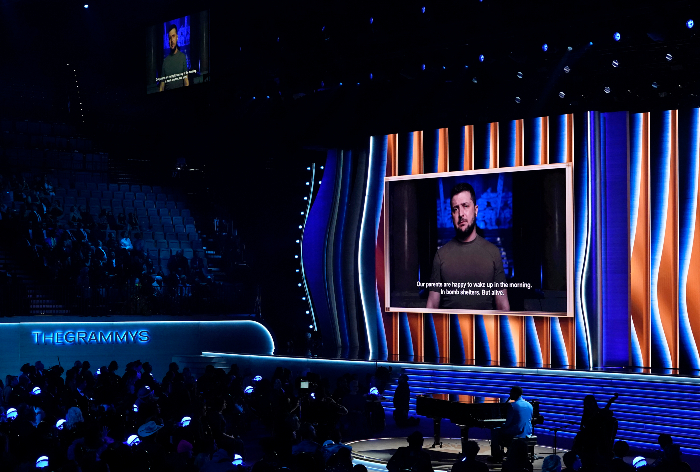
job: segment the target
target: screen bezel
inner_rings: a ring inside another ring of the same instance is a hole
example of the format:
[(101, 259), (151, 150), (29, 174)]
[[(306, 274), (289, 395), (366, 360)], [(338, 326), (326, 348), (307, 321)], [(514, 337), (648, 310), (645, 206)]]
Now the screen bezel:
[[(573, 184), (573, 163), (559, 163), (555, 164), (534, 165), (514, 167), (435, 173), (385, 177), (383, 201), (384, 209), (384, 259), (385, 281), (385, 311), (390, 312), (421, 313), (467, 314), (519, 316), (575, 317), (574, 292), (574, 207)], [(390, 268), (391, 249), (390, 244), (389, 227), (391, 222), (388, 201), (389, 196), (388, 189), (390, 182), (406, 180), (419, 180), (441, 178), (458, 176), (513, 172), (531, 172), (565, 168), (566, 202), (566, 266), (567, 312), (520, 311), (478, 310), (444, 309), (431, 309), (399, 307), (390, 306), (391, 277)]]

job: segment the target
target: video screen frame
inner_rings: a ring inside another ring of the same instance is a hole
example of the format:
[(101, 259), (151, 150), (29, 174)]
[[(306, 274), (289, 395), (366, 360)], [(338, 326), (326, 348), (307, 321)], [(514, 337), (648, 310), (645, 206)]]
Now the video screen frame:
[[(574, 251), (575, 235), (574, 212), (573, 163), (550, 164), (488, 169), (397, 176), (391, 177), (385, 177), (383, 201), (384, 209), (384, 249), (385, 291), (385, 312), (422, 313), (467, 314), (521, 316), (575, 317), (575, 289), (574, 274), (575, 270)], [(392, 258), (390, 233), (391, 217), (390, 192), (389, 187), (392, 182), (410, 180), (442, 179), (459, 176), (473, 176), (487, 174), (527, 172), (535, 172), (550, 169), (565, 169), (565, 194), (566, 232), (566, 312), (484, 310), (468, 309), (420, 308), (391, 306), (391, 256)]]

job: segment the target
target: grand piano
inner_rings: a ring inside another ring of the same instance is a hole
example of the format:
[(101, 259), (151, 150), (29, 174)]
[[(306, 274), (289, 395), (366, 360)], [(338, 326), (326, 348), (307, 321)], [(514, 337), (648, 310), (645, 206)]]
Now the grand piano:
[[(461, 430), (461, 436), (462, 452), (464, 452), (466, 443), (469, 439), (469, 428), (475, 427), (492, 429), (503, 425), (506, 420), (508, 403), (462, 403), (432, 398), (428, 396), (417, 396), (416, 413), (421, 416), (433, 418), (435, 431), (434, 432), (435, 440), (432, 447), (442, 447), (440, 436), (440, 421), (444, 418), (459, 426)], [(533, 419), (539, 419), (539, 402), (531, 402), (533, 406)]]

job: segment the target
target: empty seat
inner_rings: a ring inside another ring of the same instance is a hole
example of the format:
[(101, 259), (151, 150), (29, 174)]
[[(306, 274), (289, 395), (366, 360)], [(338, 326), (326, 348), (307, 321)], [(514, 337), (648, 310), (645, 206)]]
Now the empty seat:
[(65, 197), (66, 195), (66, 189), (64, 188), (57, 188), (55, 191), (56, 196), (61, 197)]
[(175, 195), (171, 194), (166, 194), (166, 201), (173, 201), (173, 203), (176, 199)]
[(180, 242), (175, 240), (169, 240), (168, 242), (168, 246), (170, 249), (174, 249), (179, 250), (180, 248)]
[(152, 193), (152, 189), (151, 186), (145, 185), (144, 184), (141, 188), (141, 191), (144, 193)]
[(176, 233), (170, 232), (168, 233), (166, 233), (166, 240), (171, 241), (178, 241)]
[(183, 249), (191, 249), (191, 242), (187, 241), (182, 241), (181, 239), (180, 243), (180, 247)]
[(162, 201), (156, 201), (155, 204), (156, 208), (161, 209), (166, 209), (166, 205), (165, 207), (166, 202)]
[(165, 237), (163, 232), (154, 232), (153, 234), (153, 238), (156, 240), (165, 240)]
[(170, 258), (170, 250), (166, 248), (160, 248), (159, 251), (159, 255), (161, 260), (166, 259), (166, 260)]
[(106, 183), (98, 183), (97, 188), (98, 190), (103, 191), (107, 191), (108, 189), (108, 184)]
[(145, 210), (144, 202), (137, 199), (138, 200), (134, 200), (133, 205), (134, 203), (134, 208), (144, 209)]
[(91, 197), (100, 198), (102, 197), (102, 191), (100, 190), (91, 190)]
[(145, 196), (145, 200), (148, 201), (155, 201), (156, 199), (156, 195), (152, 193), (146, 193)]
[[(153, 241), (153, 232), (149, 230), (143, 230), (145, 231), (141, 231), (142, 239), (145, 241)], [(139, 231), (134, 231), (132, 232), (136, 233)]]
[(194, 251), (193, 250), (189, 248), (185, 248), (184, 250), (183, 248), (183, 254), (185, 258), (189, 260), (193, 259), (194, 255)]
[(199, 239), (199, 237), (197, 233), (186, 233), (188, 236), (188, 240), (191, 241), (198, 241)]
[(140, 186), (138, 185), (131, 185), (131, 192), (136, 193), (141, 192)]
[(176, 209), (176, 203), (172, 201), (167, 201), (166, 204), (166, 208), (170, 209), (171, 210)]
[(175, 233), (175, 231), (173, 225), (163, 225), (164, 231), (164, 232), (169, 233)]
[(133, 200), (135, 199), (135, 194), (132, 192), (125, 192), (124, 195), (124, 199)]
[(91, 195), (90, 196), (90, 191), (86, 189), (81, 189), (79, 190), (78, 191), (78, 196), (83, 197), (89, 198)]
[(156, 248), (150, 248), (149, 247), (148, 252), (149, 257), (156, 259), (157, 259), (158, 255), (158, 249)]
[[(77, 197), (71, 196), (66, 196), (64, 200), (64, 207), (67, 206), (74, 206), (75, 204), (75, 198)], [(65, 207), (64, 210), (66, 209)]]
[(170, 209), (170, 215), (174, 217), (179, 217), (180, 215), (180, 211), (177, 209)]
[(169, 218), (169, 210), (166, 208), (158, 208), (158, 214), (163, 217), (164, 216), (168, 216)]
[(154, 194), (162, 193), (162, 188), (159, 186), (153, 186), (152, 190)]
[(185, 229), (184, 225), (174, 225), (175, 231), (177, 233), (185, 233)]
[(136, 213), (138, 217), (146, 217), (148, 216), (147, 211), (145, 208), (136, 208)]
[(196, 230), (194, 225), (192, 224), (187, 224), (186, 227), (186, 232), (189, 233), (196, 233)]
[(156, 231), (165, 233), (163, 230), (163, 226), (159, 224), (154, 224), (156, 225), (152, 225), (152, 231)]
[(103, 207), (110, 207), (111, 205), (111, 199), (103, 198), (101, 199), (100, 200), (100, 205)]
[(160, 239), (158, 240), (156, 240), (156, 247), (160, 249), (161, 248), (168, 248), (168, 243), (166, 240)]
[(151, 239), (145, 239), (144, 242), (144, 248), (148, 250), (151, 249), (156, 248), (155, 241)]
[(149, 217), (152, 216), (158, 216), (157, 214), (157, 210), (153, 208), (150, 208), (146, 210)]
[(88, 182), (87, 185), (87, 189), (93, 191), (97, 190), (97, 183), (93, 182)]
[[(172, 221), (173, 225), (177, 226), (178, 225), (183, 225), (184, 223), (182, 217), (177, 216), (173, 216), (172, 219)], [(184, 233), (184, 230), (183, 231)]]
[(134, 201), (132, 200), (123, 200), (122, 203), (124, 207), (124, 208), (128, 208), (131, 210), (133, 210), (134, 206)]
[(76, 189), (67, 189), (66, 191), (66, 195), (69, 196), (76, 197), (78, 196), (77, 191)]
[(155, 208), (155, 203), (156, 202), (147, 200), (143, 202), (145, 208), (149, 209), (150, 208)]
[(103, 191), (102, 194), (102, 198), (110, 199), (111, 200), (113, 198), (114, 192), (110, 191)]
[(112, 199), (111, 202), (111, 206), (114, 207), (122, 207), (122, 200), (120, 199)]
[(94, 216), (98, 216), (100, 212), (100, 206), (98, 205), (91, 205), (90, 208), (90, 214)]
[(145, 200), (145, 195), (146, 194), (137, 192), (136, 194), (135, 192), (135, 199), (138, 200)]
[(158, 193), (157, 196), (156, 200), (159, 201), (166, 202), (167, 200), (167, 199), (166, 195), (162, 193)]
[(98, 198), (91, 198), (90, 197), (89, 202), (90, 207), (97, 206), (99, 207), (100, 205), (100, 199)]
[(186, 209), (180, 209), (180, 214), (183, 218), (187, 218), (191, 217), (190, 212), (190, 210)]
[(119, 191), (119, 186), (116, 184), (109, 184), (108, 189), (109, 190), (113, 192), (115, 191)]
[(179, 241), (189, 241), (188, 236), (188, 234), (183, 232), (178, 232), (176, 233)]
[(140, 228), (145, 230), (146, 229), (149, 227), (149, 222), (148, 217), (144, 216), (139, 216), (138, 219), (139, 226)]
[(76, 200), (76, 204), (79, 206), (85, 207), (87, 205), (87, 201), (86, 197), (77, 197)]
[(130, 186), (127, 184), (122, 184), (119, 186), (119, 190), (122, 192), (126, 192), (130, 191)]
[(168, 216), (160, 216), (160, 220), (163, 225), (172, 225), (172, 221), (170, 217)]
[(159, 218), (156, 216), (149, 216), (149, 224), (152, 225), (159, 224)]
[(186, 207), (186, 206), (185, 202), (180, 202), (182, 201), (178, 202), (177, 203), (177, 208), (181, 209), (185, 209)]
[(120, 191), (118, 191), (113, 193), (113, 199), (118, 199), (120, 200), (124, 198), (124, 193)]
[(202, 259), (205, 259), (205, 255), (203, 250), (199, 249), (194, 249), (194, 253), (196, 257), (198, 257)]
[(192, 248), (196, 251), (197, 250), (203, 250), (203, 246), (201, 242), (202, 241), (197, 240), (195, 241), (191, 241)]

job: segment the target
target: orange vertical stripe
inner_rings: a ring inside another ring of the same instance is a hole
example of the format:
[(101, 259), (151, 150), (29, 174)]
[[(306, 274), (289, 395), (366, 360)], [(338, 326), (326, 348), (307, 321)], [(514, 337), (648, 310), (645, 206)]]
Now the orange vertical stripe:
[(440, 313), (434, 313), (433, 317), (438, 343), (438, 347), (440, 356), (437, 363), (449, 363), (450, 357), (450, 314)]
[(651, 338), (650, 329), (651, 311), (650, 288), (651, 284), (650, 249), (650, 209), (649, 174), (649, 112), (642, 115), (642, 129), (643, 137), (642, 141), (641, 160), (640, 190), (636, 230), (631, 260), (631, 314), (641, 351), (643, 364), (647, 367), (651, 365)]
[(657, 296), (661, 321), (671, 355), (672, 368), (678, 368), (678, 250), (678, 177), (677, 173), (678, 153), (677, 124), (678, 113), (674, 110), (671, 114), (670, 174), (668, 192), (668, 204), (666, 224), (658, 277)]
[(515, 140), (515, 166), (518, 167), (524, 165), (524, 123), (522, 119), (516, 121)]
[(575, 328), (576, 330), (575, 318), (569, 317), (560, 317), (559, 320), (562, 333), (566, 349), (569, 367), (570, 369), (574, 369), (576, 364), (575, 349)]
[(424, 358), (424, 318), (422, 313), (407, 313), (410, 330), (411, 334), (414, 353), (414, 360), (417, 361), (422, 362)]
[(465, 130), (464, 134), (465, 138), (464, 149), (464, 153), (463, 170), (473, 170), (474, 166), (474, 134), (473, 125), (465, 126)]
[(544, 165), (549, 163), (549, 117), (541, 117), (541, 137), (540, 135), (541, 142), (541, 147), (540, 164)]
[(495, 122), (490, 124), (490, 149), (489, 164), (489, 168), (498, 168), (499, 148), (499, 122)]
[(438, 172), (448, 172), (448, 158), (449, 153), (448, 128), (441, 128), (438, 132)]
[(465, 314), (452, 315), (457, 316), (459, 320), (465, 355), (466, 363), (468, 365), (474, 365), (474, 315)]
[(573, 131), (573, 114), (566, 114), (566, 147), (565, 162), (573, 162), (573, 138), (574, 140)]
[(542, 356), (543, 367), (548, 367), (551, 363), (551, 321), (549, 317), (533, 317), (537, 334)]

